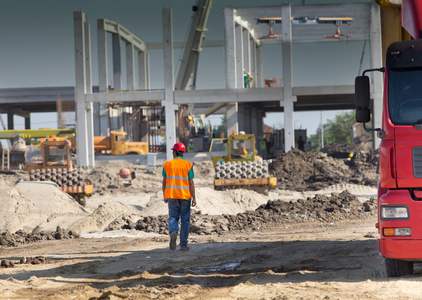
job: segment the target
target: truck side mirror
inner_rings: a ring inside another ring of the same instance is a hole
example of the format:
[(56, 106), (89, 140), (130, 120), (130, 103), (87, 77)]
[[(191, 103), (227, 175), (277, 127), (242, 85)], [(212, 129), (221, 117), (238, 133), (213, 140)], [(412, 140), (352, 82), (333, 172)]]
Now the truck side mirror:
[(370, 84), (369, 77), (367, 76), (359, 76), (355, 78), (355, 105), (358, 109), (361, 108), (368, 108), (370, 104)]
[(368, 108), (364, 107), (365, 108), (357, 108), (355, 113), (356, 121), (356, 122), (361, 123), (366, 123), (370, 121), (370, 111)]

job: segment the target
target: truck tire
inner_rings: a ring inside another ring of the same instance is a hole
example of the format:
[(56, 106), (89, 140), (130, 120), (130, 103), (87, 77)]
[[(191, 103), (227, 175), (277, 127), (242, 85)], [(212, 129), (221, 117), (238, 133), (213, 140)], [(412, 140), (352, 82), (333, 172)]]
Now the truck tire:
[(385, 258), (385, 263), (388, 277), (399, 277), (413, 274), (413, 268), (414, 264), (413, 261), (407, 261), (396, 259)]
[(86, 200), (83, 194), (77, 194), (73, 196), (76, 202), (83, 207), (87, 206), (86, 205)]

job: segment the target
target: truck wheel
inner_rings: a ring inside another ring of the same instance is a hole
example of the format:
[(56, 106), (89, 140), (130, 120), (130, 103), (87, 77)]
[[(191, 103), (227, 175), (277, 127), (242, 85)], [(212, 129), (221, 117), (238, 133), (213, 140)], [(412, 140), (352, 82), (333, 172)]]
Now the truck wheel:
[(414, 265), (413, 261), (407, 261), (396, 259), (385, 258), (385, 263), (388, 277), (397, 277), (409, 275), (413, 274), (413, 265)]
[(74, 199), (75, 199), (77, 203), (84, 207), (86, 206), (86, 200), (84, 196), (85, 195), (76, 194), (75, 196), (74, 194)]

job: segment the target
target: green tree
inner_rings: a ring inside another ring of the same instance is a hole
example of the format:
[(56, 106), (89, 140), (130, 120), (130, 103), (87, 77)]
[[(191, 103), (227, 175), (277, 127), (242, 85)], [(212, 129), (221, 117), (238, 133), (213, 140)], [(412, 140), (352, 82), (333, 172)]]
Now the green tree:
[[(350, 111), (336, 116), (334, 120), (329, 120), (325, 123), (323, 128), (324, 138), (324, 145), (328, 145), (334, 143), (340, 144), (351, 143), (351, 126), (355, 121), (355, 111)], [(320, 126), (317, 130), (316, 134), (310, 135), (309, 139), (312, 141), (314, 149), (320, 149), (321, 131)]]
[(220, 136), (220, 132), (223, 131), (226, 136), (227, 134), (227, 115), (224, 114), (222, 118), (221, 119), (221, 124), (217, 126), (213, 126), (212, 134), (214, 138), (219, 138)]
[(334, 121), (329, 119), (326, 125), (326, 129), (324, 128), (325, 132), (327, 132), (331, 138), (331, 143), (344, 144), (351, 142), (351, 126), (355, 121), (355, 111), (351, 111), (345, 113), (341, 115), (337, 115)]

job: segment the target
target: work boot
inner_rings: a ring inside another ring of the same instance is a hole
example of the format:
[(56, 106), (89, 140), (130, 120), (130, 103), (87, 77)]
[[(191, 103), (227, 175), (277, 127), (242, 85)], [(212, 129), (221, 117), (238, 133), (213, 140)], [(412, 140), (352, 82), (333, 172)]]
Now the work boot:
[(177, 232), (172, 232), (170, 235), (170, 240), (169, 247), (170, 245), (170, 250), (175, 250), (176, 248)]
[(180, 251), (188, 251), (189, 249), (189, 247), (185, 244), (181, 244), (180, 247)]

